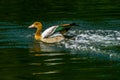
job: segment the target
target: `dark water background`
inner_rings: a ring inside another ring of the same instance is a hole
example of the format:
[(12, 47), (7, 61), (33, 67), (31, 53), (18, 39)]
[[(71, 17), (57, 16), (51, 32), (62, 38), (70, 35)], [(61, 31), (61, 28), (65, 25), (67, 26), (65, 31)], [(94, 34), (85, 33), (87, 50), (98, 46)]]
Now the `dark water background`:
[[(73, 0), (58, 0), (60, 1), (52, 0), (32, 0), (34, 1), (26, 0), (0, 0), (0, 80), (120, 80), (120, 37), (120, 1), (118, 0)], [(40, 21), (43, 23), (44, 29), (48, 27), (53, 25), (66, 23), (70, 23), (74, 22), (80, 25), (79, 27), (73, 27), (68, 33), (68, 35), (75, 35), (76, 38), (63, 41), (59, 43), (53, 44), (47, 44), (40, 42), (34, 41), (33, 37), (35, 30), (28, 29), (28, 26), (32, 24), (35, 21)]]

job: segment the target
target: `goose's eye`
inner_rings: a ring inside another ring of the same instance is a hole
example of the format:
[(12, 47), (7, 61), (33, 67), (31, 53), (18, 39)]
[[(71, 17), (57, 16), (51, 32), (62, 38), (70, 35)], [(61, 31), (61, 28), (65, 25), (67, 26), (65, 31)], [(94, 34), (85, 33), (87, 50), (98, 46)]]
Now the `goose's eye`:
[(37, 25), (38, 25), (38, 23), (34, 24)]

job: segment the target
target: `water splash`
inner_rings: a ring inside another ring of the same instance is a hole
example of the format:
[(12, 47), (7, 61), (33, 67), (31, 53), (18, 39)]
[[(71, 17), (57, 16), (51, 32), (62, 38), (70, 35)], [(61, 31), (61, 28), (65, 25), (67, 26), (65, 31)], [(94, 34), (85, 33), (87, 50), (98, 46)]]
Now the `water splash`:
[(64, 44), (65, 48), (73, 49), (78, 50), (86, 50), (99, 51), (101, 47), (112, 46), (116, 46), (120, 45), (120, 33), (119, 31), (107, 30), (76, 30), (74, 31), (69, 31), (69, 35), (77, 35), (73, 38), (75, 39), (72, 39), (66, 40), (60, 43), (60, 44)]

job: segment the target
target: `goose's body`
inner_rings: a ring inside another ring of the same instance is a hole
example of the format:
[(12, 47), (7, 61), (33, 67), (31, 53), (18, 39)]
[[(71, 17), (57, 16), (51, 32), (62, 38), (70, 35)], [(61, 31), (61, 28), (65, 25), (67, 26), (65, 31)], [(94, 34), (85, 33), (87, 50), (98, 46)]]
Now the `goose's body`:
[(75, 24), (76, 23), (68, 24), (64, 24), (60, 25), (52, 26), (47, 29), (42, 33), (41, 34), (42, 28), (42, 24), (39, 22), (35, 22), (30, 26), (28, 27), (31, 28), (37, 28), (37, 30), (34, 37), (37, 41), (38, 40), (48, 43), (54, 43), (59, 42), (65, 39), (63, 35), (63, 34), (69, 30), (70, 28), (70, 26), (74, 26)]

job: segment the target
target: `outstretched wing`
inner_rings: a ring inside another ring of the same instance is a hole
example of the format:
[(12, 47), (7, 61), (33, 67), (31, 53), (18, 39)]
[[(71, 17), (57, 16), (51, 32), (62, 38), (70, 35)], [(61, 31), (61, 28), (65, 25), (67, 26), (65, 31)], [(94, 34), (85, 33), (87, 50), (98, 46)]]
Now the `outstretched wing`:
[(45, 30), (42, 34), (42, 38), (46, 38), (54, 34), (55, 33), (60, 32), (62, 34), (66, 33), (71, 27), (71, 26), (75, 26), (77, 24), (73, 23), (71, 24), (65, 24), (53, 26)]
[(53, 26), (45, 30), (42, 34), (42, 38), (46, 38), (52, 35), (55, 31), (58, 26)]
[(56, 29), (55, 32), (60, 32), (62, 34), (66, 33), (71, 27), (73, 25), (69, 24), (61, 24), (63, 25), (59, 25)]

